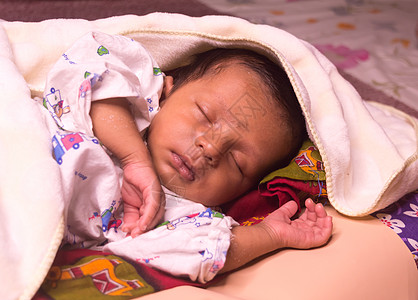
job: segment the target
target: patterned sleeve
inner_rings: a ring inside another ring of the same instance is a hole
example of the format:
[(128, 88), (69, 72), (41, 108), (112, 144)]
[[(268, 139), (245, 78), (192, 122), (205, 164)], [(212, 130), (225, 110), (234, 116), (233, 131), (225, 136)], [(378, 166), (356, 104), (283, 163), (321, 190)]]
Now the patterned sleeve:
[(133, 239), (129, 237), (121, 241), (107, 244), (104, 249), (118, 255), (127, 257), (136, 261), (164, 271), (176, 276), (188, 276), (191, 280), (205, 283), (211, 280), (224, 265), (226, 259), (226, 255), (230, 244), (231, 232), (232, 227), (238, 225), (232, 218), (224, 215), (209, 208), (189, 215), (165, 222), (155, 229)]
[(154, 60), (142, 45), (131, 39), (121, 36), (114, 36), (96, 32), (90, 32), (81, 38), (68, 50), (64, 53), (48, 74), (44, 95), (43, 104), (50, 112), (59, 127), (71, 131), (93, 135), (92, 128), (92, 122), (89, 115), (91, 102), (109, 98), (125, 97), (133, 104), (132, 109), (140, 131), (147, 127), (159, 108), (159, 98), (161, 94), (163, 85), (163, 74)]

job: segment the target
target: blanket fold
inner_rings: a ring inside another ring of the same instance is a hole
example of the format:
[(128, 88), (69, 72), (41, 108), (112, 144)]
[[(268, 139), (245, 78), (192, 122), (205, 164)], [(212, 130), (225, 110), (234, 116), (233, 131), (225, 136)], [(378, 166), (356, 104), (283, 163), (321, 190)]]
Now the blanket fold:
[(1, 224), (0, 239), (3, 245), (0, 255), (0, 263), (2, 267), (0, 274), (0, 282), (8, 287), (6, 299), (15, 299), (22, 295), (30, 296), (34, 291), (23, 287), (40, 285), (53, 259), (61, 240), (63, 223), (62, 216), (64, 197), (61, 188), (59, 172), (51, 156), (50, 140), (45, 130), (46, 125), (35, 103), (30, 96), (30, 91), (24, 79), (15, 65), (13, 55), (4, 30), (0, 27), (0, 113), (0, 220)]

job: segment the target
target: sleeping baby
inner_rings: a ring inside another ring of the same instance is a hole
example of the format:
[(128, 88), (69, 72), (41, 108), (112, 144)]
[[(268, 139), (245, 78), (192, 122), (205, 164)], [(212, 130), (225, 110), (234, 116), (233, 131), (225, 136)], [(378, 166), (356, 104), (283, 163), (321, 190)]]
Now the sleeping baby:
[(297, 204), (292, 200), (273, 212), (257, 225), (241, 227), (230, 217), (219, 212), (215, 207), (234, 200), (256, 186), (263, 177), (273, 170), (287, 165), (299, 149), (306, 136), (304, 118), (288, 78), (283, 69), (264, 56), (245, 49), (215, 49), (196, 55), (191, 63), (170, 72), (170, 77), (163, 74), (151, 55), (138, 42), (122, 36), (112, 36), (96, 32), (85, 35), (66, 52), (49, 72), (41, 108), (44, 112), (52, 138), (53, 155), (59, 165), (64, 184), (66, 232), (63, 243), (71, 247), (100, 249), (144, 263), (177, 276), (187, 276), (192, 280), (207, 282), (218, 273), (233, 270), (262, 255), (277, 249), (288, 247), (305, 249), (324, 245), (331, 235), (332, 221), (322, 206), (307, 199), (305, 212), (296, 220), (291, 219), (297, 210)]

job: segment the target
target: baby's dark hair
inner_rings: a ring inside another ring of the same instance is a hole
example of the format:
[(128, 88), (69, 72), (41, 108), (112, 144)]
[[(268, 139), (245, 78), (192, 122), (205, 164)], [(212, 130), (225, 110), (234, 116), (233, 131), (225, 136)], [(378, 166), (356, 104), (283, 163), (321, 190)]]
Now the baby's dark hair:
[(276, 167), (282, 167), (288, 164), (293, 157), (297, 154), (303, 142), (307, 137), (305, 122), (302, 111), (289, 79), (286, 73), (281, 66), (273, 62), (265, 56), (250, 50), (242, 49), (216, 48), (205, 52), (197, 54), (192, 62), (185, 66), (181, 67), (166, 73), (174, 77), (174, 84), (171, 93), (187, 83), (201, 78), (212, 71), (217, 71), (222, 70), (222, 67), (227, 66), (231, 63), (237, 63), (245, 66), (257, 74), (266, 87), (277, 104), (281, 107), (284, 114), (280, 116), (291, 135), (290, 140), (290, 152)]

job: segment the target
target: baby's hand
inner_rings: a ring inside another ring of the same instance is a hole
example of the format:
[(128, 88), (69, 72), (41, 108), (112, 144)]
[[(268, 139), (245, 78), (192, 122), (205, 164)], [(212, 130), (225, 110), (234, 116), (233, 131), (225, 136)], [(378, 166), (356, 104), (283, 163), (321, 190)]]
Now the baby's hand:
[(123, 180), (121, 192), (124, 203), (124, 225), (122, 226), (122, 230), (128, 233), (133, 237), (137, 236), (145, 231), (154, 227), (161, 219), (164, 213), (165, 205), (165, 197), (161, 187), (160, 183), (154, 170), (151, 166), (145, 166), (139, 163), (132, 163), (124, 166), (123, 171)]
[(292, 201), (288, 202), (278, 209), (273, 212), (267, 217), (259, 225), (263, 226), (268, 232), (274, 243), (276, 243), (277, 247), (289, 247), (293, 248), (306, 249), (320, 246), (326, 243), (330, 237), (332, 232), (332, 217), (328, 216), (322, 204), (315, 204), (311, 199), (307, 199), (305, 203), (306, 209), (304, 213), (296, 220), (291, 220), (291, 218), (296, 212), (298, 208), (296, 202)]

